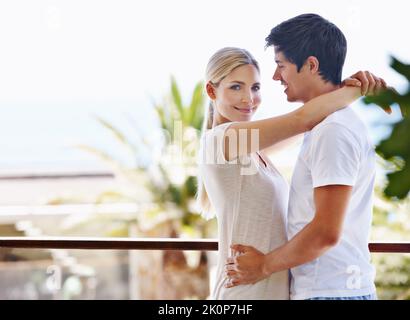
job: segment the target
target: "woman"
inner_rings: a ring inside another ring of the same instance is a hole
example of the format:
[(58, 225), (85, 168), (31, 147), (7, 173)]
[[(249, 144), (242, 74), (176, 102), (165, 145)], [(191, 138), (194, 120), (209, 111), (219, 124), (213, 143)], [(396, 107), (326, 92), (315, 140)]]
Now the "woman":
[[(219, 247), (216, 281), (211, 298), (220, 299), (289, 299), (289, 286), (288, 271), (279, 272), (257, 283), (226, 289), (226, 278), (223, 265), (230, 254), (229, 246), (233, 243), (241, 243), (250, 245), (265, 253), (287, 242), (286, 231), (286, 214), (288, 198), (288, 184), (271, 162), (260, 151), (280, 141), (311, 129), (330, 114), (342, 108), (360, 97), (360, 87), (345, 87), (313, 99), (297, 110), (284, 115), (257, 121), (250, 121), (261, 102), (259, 66), (257, 62), (247, 50), (236, 48), (223, 48), (215, 53), (209, 61), (206, 72), (206, 90), (211, 101), (204, 125), (204, 134), (201, 140), (198, 199), (206, 218), (216, 213), (218, 221)], [(353, 85), (356, 80), (352, 79), (348, 82)]]

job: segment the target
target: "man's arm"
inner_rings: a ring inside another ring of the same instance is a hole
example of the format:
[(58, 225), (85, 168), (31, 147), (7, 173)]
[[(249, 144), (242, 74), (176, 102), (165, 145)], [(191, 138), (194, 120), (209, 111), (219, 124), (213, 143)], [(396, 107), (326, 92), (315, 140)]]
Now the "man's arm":
[(345, 214), (350, 199), (352, 187), (344, 185), (329, 185), (320, 187), (314, 188), (314, 199), (316, 211), (314, 219), (308, 224), (294, 237), (284, 245), (265, 255), (253, 247), (241, 245), (234, 245), (230, 248), (240, 254), (227, 259), (226, 272), (230, 280), (227, 284), (227, 287), (232, 287), (237, 285), (255, 283), (267, 277), (272, 273), (284, 270), (306, 263), (315, 259), (322, 255), (329, 249), (337, 244), (341, 236)]

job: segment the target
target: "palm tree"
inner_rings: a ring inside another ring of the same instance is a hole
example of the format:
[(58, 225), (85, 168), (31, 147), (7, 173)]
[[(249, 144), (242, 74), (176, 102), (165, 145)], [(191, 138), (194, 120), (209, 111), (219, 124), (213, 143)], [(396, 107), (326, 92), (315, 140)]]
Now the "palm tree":
[[(196, 155), (199, 145), (202, 124), (204, 119), (204, 105), (205, 101), (203, 83), (199, 81), (195, 86), (189, 104), (184, 104), (176, 81), (172, 76), (170, 93), (165, 96), (162, 103), (153, 103), (158, 118), (162, 136), (161, 157), (156, 161), (142, 161), (144, 149), (153, 155), (155, 146), (141, 135), (130, 139), (118, 128), (101, 118), (97, 117), (97, 121), (113, 135), (120, 145), (127, 150), (132, 158), (136, 160), (134, 166), (130, 168), (103, 151), (89, 146), (78, 146), (81, 148), (98, 156), (105, 161), (111, 164), (117, 174), (124, 178), (130, 187), (127, 192), (115, 190), (108, 191), (100, 195), (98, 201), (103, 202), (107, 199), (114, 199), (139, 202), (148, 198), (150, 204), (138, 213), (135, 220), (129, 221), (138, 231), (134, 235), (177, 237), (183, 234), (189, 234), (198, 237), (207, 237), (209, 232), (215, 232), (215, 221), (208, 222), (201, 218), (198, 212), (195, 199), (197, 188), (197, 175)], [(149, 298), (176, 299), (195, 296), (201, 298), (206, 298), (208, 294), (209, 284), (206, 255), (202, 252), (196, 257), (197, 265), (191, 268), (183, 252), (162, 252), (160, 269), (154, 267), (156, 256), (144, 257), (153, 263), (147, 265), (139, 266), (139, 274), (144, 273), (144, 277), (153, 279), (135, 296), (139, 298)], [(134, 252), (134, 261), (142, 261), (135, 257), (144, 253)], [(157, 288), (151, 282), (161, 283), (161, 288)], [(116, 232), (113, 234), (122, 235), (128, 232), (129, 228), (124, 232)], [(177, 286), (185, 286), (185, 290), (172, 288)], [(197, 283), (194, 286), (188, 284)]]
[(204, 114), (204, 104), (205, 100), (202, 82), (198, 82), (195, 87), (189, 104), (185, 105), (182, 101), (181, 94), (176, 81), (172, 76), (170, 93), (165, 96), (162, 103), (154, 103), (154, 108), (156, 112), (163, 137), (163, 142), (160, 159), (151, 163), (140, 161), (143, 148), (152, 152), (156, 146), (152, 146), (143, 136), (134, 137), (133, 142), (127, 135), (104, 119), (96, 117), (97, 121), (113, 135), (118, 143), (128, 150), (131, 157), (135, 160), (135, 166), (130, 168), (104, 151), (88, 146), (77, 146), (98, 156), (113, 167), (117, 174), (124, 176), (136, 190), (144, 190), (144, 197), (135, 197), (116, 191), (110, 191), (101, 195), (98, 200), (102, 202), (109, 197), (115, 197), (129, 200), (140, 201), (148, 195), (151, 202), (156, 205), (158, 212), (170, 207), (180, 212), (179, 218), (184, 228), (198, 228), (204, 231), (205, 222), (201, 218), (195, 205), (195, 197), (197, 189), (196, 168), (196, 152), (198, 148)]

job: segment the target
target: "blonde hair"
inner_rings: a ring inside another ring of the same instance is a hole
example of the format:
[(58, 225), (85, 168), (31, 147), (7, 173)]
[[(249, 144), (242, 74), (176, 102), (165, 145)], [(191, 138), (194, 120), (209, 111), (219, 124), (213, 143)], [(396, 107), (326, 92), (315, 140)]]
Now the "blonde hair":
[[(257, 61), (247, 50), (234, 47), (225, 47), (214, 53), (207, 64), (205, 78), (205, 84), (209, 83), (215, 87), (218, 87), (219, 83), (236, 68), (245, 65), (252, 65), (256, 67), (259, 72), (259, 66)], [(213, 218), (215, 214), (213, 210), (200, 173), (198, 175), (198, 182), (197, 201), (200, 208), (202, 216), (207, 219)], [(214, 106), (211, 100), (206, 111), (202, 131), (202, 136), (205, 134), (207, 130), (212, 129), (214, 118)]]

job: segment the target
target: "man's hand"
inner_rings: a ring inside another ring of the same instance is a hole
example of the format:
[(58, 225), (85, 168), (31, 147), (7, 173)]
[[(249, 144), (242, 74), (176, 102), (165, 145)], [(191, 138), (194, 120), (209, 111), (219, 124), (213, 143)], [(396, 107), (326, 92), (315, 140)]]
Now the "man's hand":
[(228, 280), (225, 286), (227, 288), (245, 284), (253, 284), (271, 275), (266, 271), (265, 255), (258, 250), (250, 246), (238, 245), (239, 244), (231, 246), (233, 256), (228, 258), (225, 267), (225, 269)]

